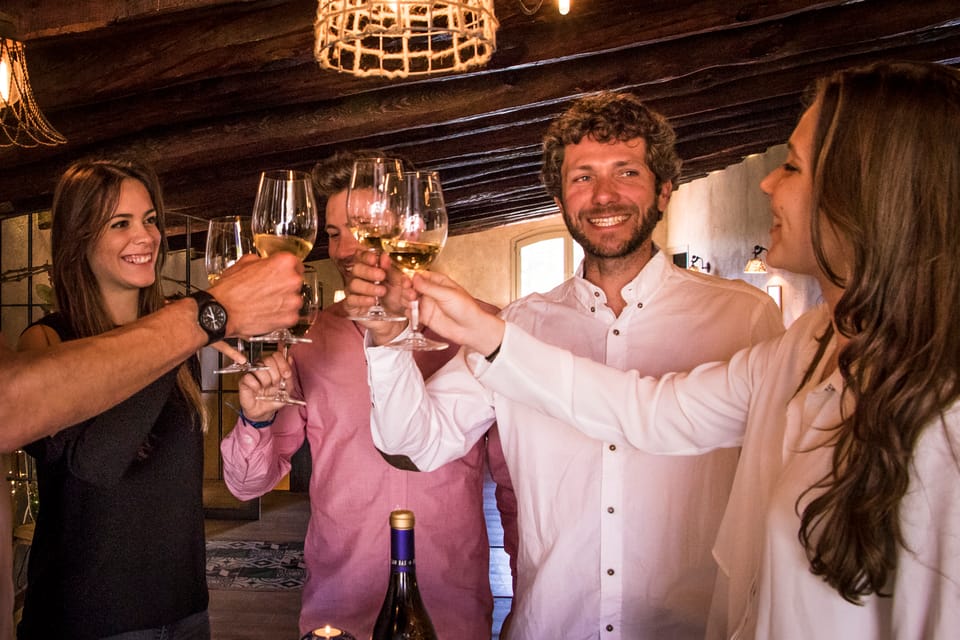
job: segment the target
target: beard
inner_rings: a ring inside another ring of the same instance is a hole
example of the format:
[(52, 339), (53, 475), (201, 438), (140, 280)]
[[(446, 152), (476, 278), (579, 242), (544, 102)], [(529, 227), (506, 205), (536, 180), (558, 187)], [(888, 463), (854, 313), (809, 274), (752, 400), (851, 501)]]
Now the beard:
[[(582, 248), (586, 256), (597, 258), (621, 258), (632, 254), (652, 237), (653, 230), (661, 217), (661, 213), (653, 203), (647, 210), (640, 221), (639, 225), (635, 226), (631, 234), (619, 244), (612, 246), (603, 246), (592, 241), (581, 227), (575, 224), (565, 209), (563, 213), (564, 222), (572, 237)], [(639, 218), (639, 208), (634, 205), (613, 205), (602, 207), (592, 207), (580, 211), (576, 220), (593, 217), (606, 217), (620, 215), (628, 215), (635, 220)]]

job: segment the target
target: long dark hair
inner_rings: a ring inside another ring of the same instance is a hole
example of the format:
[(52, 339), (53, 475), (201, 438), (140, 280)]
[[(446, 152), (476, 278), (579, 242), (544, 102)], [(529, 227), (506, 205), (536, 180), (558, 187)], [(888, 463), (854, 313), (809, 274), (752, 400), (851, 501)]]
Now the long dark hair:
[[(960, 72), (938, 64), (881, 64), (842, 72), (820, 81), (815, 94), (820, 110), (814, 141), (814, 186), (813, 243), (820, 269), (844, 291), (835, 309), (834, 325), (849, 341), (839, 355), (839, 367), (854, 405), (834, 433), (832, 471), (806, 493), (823, 490), (803, 511), (799, 536), (807, 551), (812, 569), (852, 603), (873, 592), (882, 596), (896, 567), (897, 550), (904, 546), (899, 517), (900, 505), (909, 485), (911, 460), (919, 437), (926, 428), (945, 428), (941, 416), (960, 394), (960, 257), (955, 241), (960, 215)], [(852, 250), (844, 265), (831, 264), (823, 247), (826, 234), (837, 234)]]
[[(157, 311), (165, 304), (160, 275), (167, 253), (164, 207), (159, 181), (152, 168), (134, 159), (88, 159), (75, 162), (62, 175), (55, 189), (52, 210), (52, 259), (51, 278), (58, 308), (75, 335), (79, 338), (97, 335), (115, 328), (103, 300), (100, 288), (89, 262), (88, 251), (105, 231), (107, 222), (116, 210), (123, 181), (129, 179), (137, 180), (144, 185), (154, 205), (161, 242), (155, 266), (155, 278), (152, 284), (140, 289), (138, 317)], [(198, 384), (185, 363), (178, 371), (178, 385), (205, 424), (204, 415)]]

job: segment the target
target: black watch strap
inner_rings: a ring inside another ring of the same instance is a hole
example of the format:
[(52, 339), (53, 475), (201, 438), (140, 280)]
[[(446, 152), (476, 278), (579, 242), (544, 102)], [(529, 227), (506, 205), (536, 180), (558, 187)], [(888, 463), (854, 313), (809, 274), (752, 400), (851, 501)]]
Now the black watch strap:
[(223, 339), (226, 335), (227, 315), (225, 308), (208, 292), (201, 290), (197, 290), (188, 295), (197, 302), (198, 308), (197, 320), (200, 327), (208, 334), (208, 345)]

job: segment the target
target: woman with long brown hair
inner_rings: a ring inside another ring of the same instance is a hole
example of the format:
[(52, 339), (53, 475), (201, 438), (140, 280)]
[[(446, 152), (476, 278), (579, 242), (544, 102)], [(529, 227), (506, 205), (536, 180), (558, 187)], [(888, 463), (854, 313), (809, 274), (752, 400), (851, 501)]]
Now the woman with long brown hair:
[[(130, 640), (152, 637), (161, 630), (171, 639), (209, 639), (202, 502), (203, 414), (194, 369), (189, 360), (130, 398), (95, 417), (24, 447), (37, 461), (40, 507), (28, 568), (28, 584), (19, 639), (60, 637)], [(43, 349), (60, 342), (97, 335), (133, 321), (165, 305), (159, 277), (166, 254), (162, 193), (154, 171), (136, 160), (83, 160), (72, 165), (60, 179), (53, 198), (52, 281), (59, 310), (31, 325), (21, 336), (20, 349)], [(63, 371), (63, 376), (84, 376), (84, 370)]]
[[(817, 277), (825, 302), (796, 321), (783, 336), (738, 353), (727, 363), (715, 363), (655, 379), (606, 367), (536, 341), (515, 326), (480, 311), (456, 284), (439, 274), (422, 274), (413, 283), (422, 296), (422, 319), (437, 332), (474, 350), (466, 355), (477, 378), (494, 393), (527, 403), (603, 441), (665, 454), (695, 454), (718, 447), (743, 446), (738, 471), (714, 552), (721, 571), (711, 613), (710, 637), (749, 638), (953, 638), (960, 627), (960, 256), (957, 246), (960, 203), (960, 72), (941, 65), (901, 63), (847, 70), (821, 80), (788, 145), (787, 160), (760, 184), (770, 198), (773, 221), (767, 261), (773, 266)], [(411, 455), (408, 435), (383, 428), (373, 439), (387, 453)], [(373, 281), (380, 274), (358, 263), (353, 275)], [(348, 302), (361, 306), (368, 301), (359, 288)]]

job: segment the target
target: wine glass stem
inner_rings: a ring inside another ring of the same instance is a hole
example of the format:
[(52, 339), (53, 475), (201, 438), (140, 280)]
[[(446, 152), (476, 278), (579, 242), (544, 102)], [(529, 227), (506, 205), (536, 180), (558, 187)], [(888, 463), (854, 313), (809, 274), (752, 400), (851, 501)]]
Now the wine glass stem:
[[(286, 380), (282, 375), (279, 380), (278, 389), (278, 396), (285, 396), (286, 392)], [(284, 340), (282, 349), (283, 353), (283, 358), (286, 363), (287, 360), (289, 343)]]
[(415, 298), (411, 303), (411, 317), (410, 319), (412, 332), (417, 333), (419, 330), (419, 298)]
[[(376, 257), (376, 265), (379, 269), (382, 252), (375, 248), (370, 250), (372, 251)], [(379, 295), (375, 295), (373, 308), (378, 309), (381, 307)], [(381, 283), (378, 281), (373, 284), (379, 285)]]

